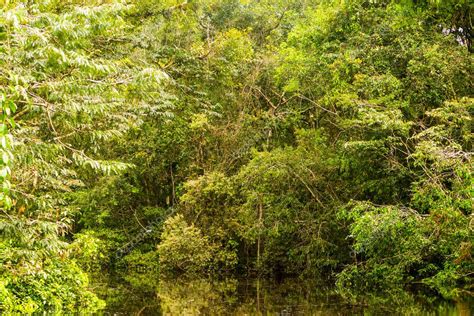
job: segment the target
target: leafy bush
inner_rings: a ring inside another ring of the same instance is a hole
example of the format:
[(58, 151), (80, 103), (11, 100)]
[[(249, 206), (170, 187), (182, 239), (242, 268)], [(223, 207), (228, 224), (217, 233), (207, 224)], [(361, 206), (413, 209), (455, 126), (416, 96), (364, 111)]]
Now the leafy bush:
[(188, 225), (182, 215), (178, 214), (168, 219), (165, 223), (163, 232), (161, 238), (162, 240), (157, 247), (159, 258), (160, 267), (164, 271), (192, 273), (205, 272), (209, 270), (213, 263), (215, 250), (215, 246), (210, 243), (208, 238), (202, 234), (201, 230), (193, 225)]
[(106, 254), (105, 256), (104, 242), (98, 238), (94, 237), (93, 234), (90, 234), (86, 231), (82, 231), (84, 232), (79, 233), (74, 236), (74, 240), (68, 247), (71, 253), (71, 257), (75, 259), (78, 264), (83, 268), (87, 270), (100, 269), (105, 262)]
[(135, 249), (130, 253), (128, 255), (124, 256), (123, 261), (125, 262), (127, 270), (141, 272), (139, 271), (144, 271), (152, 273), (158, 273), (160, 265), (159, 266), (160, 259), (159, 261), (159, 256), (157, 251), (152, 251), (144, 252)]
[(105, 303), (98, 299), (93, 293), (88, 290), (88, 276), (75, 264), (70, 262), (52, 261), (48, 260), (41, 270), (22, 274), (9, 274), (4, 271), (0, 274), (1, 279), (0, 286), (0, 310), (7, 312), (22, 313), (31, 313), (39, 311), (61, 312), (62, 311), (73, 311), (79, 309), (85, 311), (94, 311), (103, 307)]

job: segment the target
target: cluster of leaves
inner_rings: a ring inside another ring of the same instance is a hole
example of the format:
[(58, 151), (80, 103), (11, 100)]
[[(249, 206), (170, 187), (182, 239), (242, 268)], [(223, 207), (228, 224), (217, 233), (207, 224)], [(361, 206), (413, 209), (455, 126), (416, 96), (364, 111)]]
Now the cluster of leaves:
[[(78, 209), (72, 201), (76, 191), (86, 189), (102, 175), (120, 174), (134, 165), (121, 161), (107, 151), (107, 147), (112, 141), (123, 139), (128, 130), (141, 126), (144, 114), (166, 113), (168, 106), (162, 104), (160, 96), (168, 76), (158, 67), (142, 62), (132, 62), (133, 53), (127, 54), (133, 45), (133, 29), (125, 17), (133, 7), (120, 2), (106, 4), (92, 3), (88, 6), (56, 1), (33, 1), (28, 4), (12, 1), (2, 7), (0, 16), (0, 87), (2, 91), (2, 162), (2, 214), (0, 220), (2, 238), (0, 242), (1, 256), (2, 304), (1, 309), (22, 312), (57, 309), (71, 310), (81, 306), (99, 307), (98, 300), (87, 288), (87, 276), (81, 273), (74, 258), (85, 254), (70, 254), (79, 247), (67, 247), (66, 236), (71, 230), (74, 216)], [(11, 146), (14, 142), (14, 163), (10, 177)], [(7, 125), (17, 124), (11, 132)]]
[(165, 222), (160, 244), (158, 245), (157, 252), (159, 256), (159, 265), (162, 271), (181, 273), (202, 273), (209, 272), (218, 268), (231, 267), (237, 263), (237, 255), (224, 249), (220, 249), (219, 245), (211, 242), (207, 236), (203, 236), (201, 230), (193, 225), (188, 225), (181, 214), (171, 217)]

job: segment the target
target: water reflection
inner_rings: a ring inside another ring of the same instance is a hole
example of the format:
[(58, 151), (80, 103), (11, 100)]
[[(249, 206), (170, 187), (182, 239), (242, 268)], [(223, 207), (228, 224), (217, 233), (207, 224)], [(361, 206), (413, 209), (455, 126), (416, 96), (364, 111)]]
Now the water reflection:
[(107, 315), (353, 315), (357, 314), (374, 315), (389, 313), (419, 315), (473, 315), (473, 299), (454, 302), (442, 300), (438, 297), (422, 291), (393, 290), (385, 293), (355, 293), (347, 291), (339, 292), (332, 286), (324, 282), (287, 279), (281, 282), (270, 280), (246, 279), (242, 280), (232, 279), (217, 280), (203, 279), (160, 279), (156, 275), (134, 273), (121, 275), (93, 276), (95, 290), (108, 304), (102, 314)]

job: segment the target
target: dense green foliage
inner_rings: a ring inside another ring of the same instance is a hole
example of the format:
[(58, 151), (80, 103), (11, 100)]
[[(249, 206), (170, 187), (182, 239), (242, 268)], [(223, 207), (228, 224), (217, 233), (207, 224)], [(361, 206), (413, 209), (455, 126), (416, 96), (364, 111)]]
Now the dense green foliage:
[(378, 289), (421, 281), (445, 297), (455, 297), (462, 291), (472, 292), (474, 265), (472, 127), (474, 104), (472, 3), (467, 1), (356, 0), (352, 1), (292, 0), (235, 0), (153, 1), (149, 0), (51, 1), (3, 1), (0, 11), (0, 183), (0, 311), (29, 312), (47, 310), (97, 309), (104, 304), (90, 291), (84, 270), (143, 266), (169, 274), (229, 274), (235, 272), (263, 275), (331, 275), (341, 288)]

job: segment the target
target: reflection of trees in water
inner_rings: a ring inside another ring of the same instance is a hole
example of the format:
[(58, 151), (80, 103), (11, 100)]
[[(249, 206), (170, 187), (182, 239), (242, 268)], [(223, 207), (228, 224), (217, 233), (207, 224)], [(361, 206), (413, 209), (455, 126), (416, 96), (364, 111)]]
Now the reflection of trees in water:
[(162, 280), (157, 290), (157, 297), (160, 299), (162, 312), (166, 315), (188, 315), (209, 314), (213, 315), (218, 314), (224, 314), (238, 302), (237, 291), (237, 280), (233, 279), (228, 279), (220, 281), (212, 281), (204, 279), (197, 279), (191, 280), (181, 279), (175, 280)]
[(154, 274), (127, 273), (118, 278), (103, 278), (94, 289), (107, 303), (106, 312), (118, 313), (122, 315), (186, 315), (338, 315), (394, 313), (399, 314), (432, 314), (455, 315), (471, 315), (473, 304), (448, 302), (423, 291), (408, 291), (400, 289), (374, 293), (358, 293), (351, 291), (336, 290), (333, 285), (314, 281), (304, 281), (293, 279), (288, 279), (281, 282), (251, 279), (246, 280), (226, 279), (221, 280), (181, 278), (173, 279), (160, 279)]
[(160, 301), (156, 299), (156, 288), (158, 287), (159, 279), (158, 274), (148, 273), (132, 273), (130, 272), (117, 274), (97, 273), (91, 274), (90, 278), (93, 292), (106, 301), (106, 307), (104, 315), (156, 315), (160, 308)]
[(311, 311), (311, 301), (320, 299), (323, 291), (309, 291), (308, 285), (302, 285), (300, 281), (289, 280), (279, 284), (268, 281), (256, 280), (238, 281), (234, 279), (228, 279), (219, 281), (199, 279), (200, 280), (161, 280), (157, 295), (161, 302), (162, 312), (166, 315), (192, 315), (203, 314), (207, 315), (224, 314), (242, 315), (247, 314), (253, 315), (262, 314), (268, 314), (289, 315), (295, 312), (304, 313)]
[(166, 315), (271, 315), (300, 315), (375, 314), (387, 313), (408, 314), (424, 314), (431, 313), (449, 315), (466, 315), (470, 313), (469, 304), (448, 302), (420, 291), (416, 293), (400, 289), (376, 293), (365, 293), (346, 292), (342, 293), (330, 285), (291, 279), (278, 283), (267, 280), (240, 280), (230, 279), (219, 281), (203, 279), (195, 280), (161, 280), (156, 296), (160, 299), (162, 313)]
[(460, 312), (470, 305), (463, 302), (457, 302), (447, 301), (436, 295), (431, 292), (426, 292), (427, 289), (418, 288), (411, 291), (400, 288), (393, 288), (391, 289), (380, 290), (376, 292), (357, 292), (352, 290), (346, 289), (339, 290), (339, 294), (346, 304), (354, 306), (360, 306), (366, 314), (375, 314), (392, 313), (408, 315), (466, 315)]

